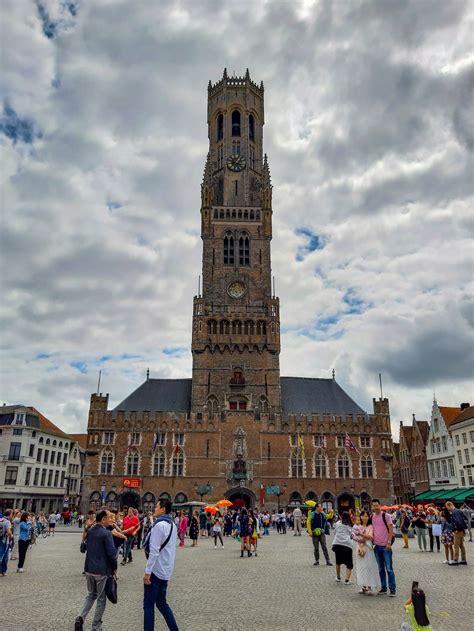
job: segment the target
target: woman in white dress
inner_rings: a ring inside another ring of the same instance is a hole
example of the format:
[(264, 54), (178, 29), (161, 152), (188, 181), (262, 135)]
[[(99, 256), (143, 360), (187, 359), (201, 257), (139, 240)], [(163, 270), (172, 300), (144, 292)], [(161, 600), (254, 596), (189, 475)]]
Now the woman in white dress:
[(356, 562), (356, 570), (357, 584), (362, 587), (358, 593), (365, 594), (370, 594), (374, 591), (378, 591), (381, 587), (378, 566), (373, 548), (373, 529), (370, 523), (370, 515), (366, 510), (362, 510), (359, 516), (361, 523), (353, 527), (353, 537), (357, 543), (357, 547), (355, 556)]

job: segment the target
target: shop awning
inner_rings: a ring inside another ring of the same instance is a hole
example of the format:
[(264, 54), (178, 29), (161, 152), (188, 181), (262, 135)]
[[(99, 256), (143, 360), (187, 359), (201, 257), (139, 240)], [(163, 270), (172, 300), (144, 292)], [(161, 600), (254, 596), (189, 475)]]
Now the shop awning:
[(457, 502), (463, 502), (470, 498), (474, 500), (474, 487), (466, 489), (461, 488), (449, 489), (442, 489), (425, 491), (417, 495), (413, 498), (413, 503), (420, 501), (426, 502), (428, 500), (443, 500)]
[(442, 489), (440, 490), (434, 491), (433, 490), (425, 491), (417, 495), (413, 498), (413, 501), (425, 500), (429, 499), (433, 499), (436, 497), (443, 497), (444, 494), (449, 492)]
[(463, 502), (467, 500), (467, 499), (471, 499), (474, 500), (474, 487), (470, 487), (472, 488), (462, 489), (456, 489), (450, 499), (453, 501), (458, 502)]

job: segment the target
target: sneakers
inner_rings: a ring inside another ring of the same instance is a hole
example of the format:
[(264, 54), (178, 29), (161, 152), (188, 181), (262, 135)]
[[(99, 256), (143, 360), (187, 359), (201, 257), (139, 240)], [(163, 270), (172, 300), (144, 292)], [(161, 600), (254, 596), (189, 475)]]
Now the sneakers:
[(319, 561), (315, 561), (313, 565), (315, 566), (319, 566)]
[(345, 585), (349, 585), (353, 584), (349, 579), (345, 579), (344, 583)]
[(463, 560), (462, 560), (458, 562), (458, 565), (467, 565), (467, 561)]
[(377, 595), (386, 595), (387, 593), (387, 589), (380, 589), (377, 593)]
[(326, 564), (328, 566), (332, 566), (333, 564), (329, 561), (327, 561)]
[(83, 618), (80, 616), (78, 616), (75, 621), (75, 624), (74, 631), (83, 631)]
[(396, 596), (396, 592), (394, 591), (390, 591), (389, 596), (390, 597), (394, 597)]
[(335, 579), (336, 582), (341, 582), (341, 578), (337, 577)]
[(453, 566), (458, 565), (458, 561), (452, 560), (453, 561), (449, 561), (448, 564)]
[(24, 569), (23, 571), (23, 568), (18, 568), (17, 571), (19, 573), (23, 573)]

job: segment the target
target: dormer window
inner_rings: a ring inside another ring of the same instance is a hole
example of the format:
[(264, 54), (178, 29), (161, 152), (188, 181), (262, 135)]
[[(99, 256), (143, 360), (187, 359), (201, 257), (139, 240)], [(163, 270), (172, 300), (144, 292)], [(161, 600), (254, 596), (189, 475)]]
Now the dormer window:
[(25, 413), (16, 413), (15, 418), (15, 425), (23, 425), (25, 421), (25, 417), (26, 417)]
[(241, 116), (239, 111), (235, 109), (232, 113), (232, 136), (240, 136), (241, 134), (241, 129), (240, 131), (241, 123)]

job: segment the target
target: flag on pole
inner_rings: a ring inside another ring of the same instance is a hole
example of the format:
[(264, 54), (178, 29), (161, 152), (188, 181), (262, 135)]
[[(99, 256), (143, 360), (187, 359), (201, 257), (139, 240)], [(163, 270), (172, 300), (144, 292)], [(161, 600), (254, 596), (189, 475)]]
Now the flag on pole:
[(300, 434), (298, 434), (298, 438), (297, 441), (300, 452), (301, 458), (303, 459), (305, 458), (304, 443), (302, 438)]
[(153, 442), (152, 453), (155, 451), (158, 441), (158, 435), (159, 434), (155, 433)]
[(263, 507), (265, 503), (265, 489), (264, 484), (261, 484), (260, 487), (260, 503)]
[(178, 455), (180, 453), (180, 449), (179, 445), (176, 445), (173, 453), (175, 454), (173, 455)]
[(359, 451), (352, 441), (347, 432), (345, 435), (345, 448), (349, 451), (351, 451), (359, 454), (360, 453)]

